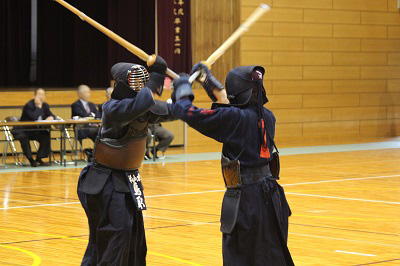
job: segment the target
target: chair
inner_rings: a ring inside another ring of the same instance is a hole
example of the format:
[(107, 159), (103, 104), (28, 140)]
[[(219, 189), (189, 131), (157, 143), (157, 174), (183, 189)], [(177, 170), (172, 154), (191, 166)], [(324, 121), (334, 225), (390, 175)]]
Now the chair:
[[(26, 163), (21, 161), (19, 157), (20, 153), (17, 151), (14, 140), (13, 136), (9, 127), (9, 126), (5, 125), (7, 126), (3, 126), (3, 129), (5, 136), (2, 158), (2, 166), (5, 166), (8, 153), (8, 149), (10, 146), (11, 153), (13, 157), (15, 166), (27, 165)], [(19, 121), (19, 117), (14, 116), (10, 116), (5, 118), (4, 122), (15, 122)], [(36, 143), (35, 146), (36, 148)]]
[[(26, 166), (30, 164), (25, 161), (25, 157), (22, 161), (19, 157), (22, 153), (17, 151), (15, 143), (15, 139), (9, 127), (10, 126), (3, 126), (3, 129), (5, 133), (6, 138), (2, 156), (2, 165), (5, 165), (6, 160), (8, 152), (8, 146), (12, 147), (11, 148), (11, 152), (13, 156), (14, 160), (14, 164), (18, 166)], [(16, 116), (10, 116), (5, 118), (4, 122), (16, 122), (20, 121), (20, 118)], [(38, 145), (37, 141), (33, 140), (31, 140), (33, 143), (36, 152), (38, 152)], [(51, 150), (50, 153), (53, 158), (55, 161), (54, 155)]]
[(83, 150), (83, 142), (82, 144), (83, 139), (79, 139), (77, 135), (77, 133), (78, 129), (75, 129), (74, 132), (74, 138), (76, 138), (76, 147), (75, 145), (72, 141), (73, 138), (71, 137), (67, 128), (65, 128), (65, 135), (68, 140), (73, 151), (73, 152), (71, 156), (73, 156), (73, 159), (76, 159), (76, 154), (78, 150), (78, 145), (79, 147), (79, 151), (82, 156), (83, 154), (83, 159), (88, 162), (87, 157)]
[[(77, 139), (77, 147), (75, 147), (75, 144), (73, 140), (76, 137), (71, 137), (70, 133), (68, 129), (71, 125), (68, 125), (63, 128), (63, 133), (66, 139), (67, 139), (71, 149), (71, 161), (75, 160), (76, 159), (76, 155), (79, 145), (79, 151), (83, 154), (82, 144), (82, 140)], [(60, 157), (60, 161), (54, 161), (58, 164), (62, 164), (62, 161)], [(63, 120), (61, 117), (57, 117), (57, 119)], [(59, 138), (56, 138), (56, 140), (59, 140)], [(66, 162), (69, 163), (74, 163), (72, 162)], [(54, 159), (54, 154), (53, 157)], [(58, 129), (60, 129), (59, 127)]]

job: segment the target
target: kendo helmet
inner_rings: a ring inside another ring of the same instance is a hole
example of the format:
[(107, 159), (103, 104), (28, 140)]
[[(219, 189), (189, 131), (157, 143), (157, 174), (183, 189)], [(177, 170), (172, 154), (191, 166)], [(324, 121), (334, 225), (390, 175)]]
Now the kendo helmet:
[(233, 68), (228, 74), (226, 78), (225, 85), (226, 92), (231, 105), (240, 107), (244, 107), (248, 105), (253, 95), (260, 92), (262, 97), (261, 99), (262, 105), (268, 102), (265, 89), (263, 85), (263, 80), (265, 69), (261, 66), (238, 66), (240, 67)]
[(127, 98), (134, 98), (139, 91), (144, 87), (146, 83), (149, 79), (149, 74), (147, 70), (144, 66), (136, 64), (128, 63), (117, 63), (111, 68), (111, 72), (114, 82), (115, 80), (113, 93), (111, 94), (111, 98), (121, 100)]

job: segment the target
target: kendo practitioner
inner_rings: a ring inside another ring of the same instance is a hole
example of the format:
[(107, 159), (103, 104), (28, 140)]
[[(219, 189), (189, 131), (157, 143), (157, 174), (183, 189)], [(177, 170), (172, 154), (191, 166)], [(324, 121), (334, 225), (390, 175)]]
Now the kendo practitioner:
[(231, 70), (227, 76), (225, 84), (226, 89), (215, 79), (206, 65), (199, 63), (192, 68), (192, 73), (200, 69), (203, 74), (199, 79), (212, 100), (226, 103), (213, 103), (211, 110), (198, 108), (192, 104), (193, 94), (187, 76), (174, 81), (174, 90), (172, 98), (176, 101), (173, 110), (173, 114), (204, 135), (223, 143), (221, 163), (224, 180), (227, 189), (224, 196), (221, 213), (221, 230), (223, 234), (223, 257), (224, 265), (246, 266), (253, 265), (261, 266), (270, 265), (277, 266), (294, 265), (287, 246), (288, 228), (288, 218), (291, 214), (283, 189), (277, 182), (279, 178), (279, 164), (277, 150), (273, 153), (274, 148), (275, 118), (271, 111), (262, 106), (268, 101), (263, 84), (264, 68), (260, 66), (240, 66)]
[(149, 67), (150, 73), (143, 66), (129, 63), (119, 63), (112, 66), (111, 73), (115, 81), (114, 90), (111, 95), (111, 99), (103, 105), (102, 127), (95, 143), (94, 160), (82, 170), (78, 184), (78, 196), (87, 216), (90, 230), (89, 242), (81, 265), (145, 265), (147, 251), (142, 211), (146, 210), (146, 206), (140, 174), (138, 169), (144, 159), (148, 124), (174, 120), (171, 114), (171, 105), (164, 102), (154, 100), (153, 94), (161, 95), (167, 64), (161, 57), (157, 56), (154, 64)]
[[(32, 167), (41, 166), (48, 166), (51, 164), (42, 160), (42, 159), (48, 157), (50, 153), (50, 133), (47, 126), (16, 126), (11, 131), (15, 139), (19, 140), (24, 154), (29, 161)], [(45, 89), (39, 88), (34, 91), (34, 98), (26, 103), (23, 109), (21, 117), (19, 121), (55, 120), (56, 116), (51, 112), (49, 104), (45, 103), (46, 97)], [(36, 160), (33, 159), (30, 142), (30, 140), (38, 141), (40, 145), (36, 156)]]

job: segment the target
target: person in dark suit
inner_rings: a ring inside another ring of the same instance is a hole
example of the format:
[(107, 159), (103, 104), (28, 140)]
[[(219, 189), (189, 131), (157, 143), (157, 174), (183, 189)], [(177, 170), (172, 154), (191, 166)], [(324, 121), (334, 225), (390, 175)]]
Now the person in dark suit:
[[(19, 140), (24, 154), (29, 161), (32, 167), (41, 166), (48, 166), (51, 164), (43, 162), (42, 158), (47, 158), (50, 153), (50, 135), (49, 131), (42, 127), (38, 126), (17, 126), (13, 128), (12, 133), (15, 139)], [(43, 88), (39, 88), (35, 90), (33, 99), (26, 103), (23, 109), (20, 121), (54, 120), (56, 117), (51, 111), (49, 105), (45, 102), (46, 98), (46, 94)], [(30, 140), (35, 140), (39, 142), (40, 146), (37, 153), (36, 160), (33, 159), (30, 144)], [(32, 129), (38, 129), (37, 131)]]
[[(111, 99), (111, 95), (114, 89), (113, 87), (110, 87), (106, 89), (106, 102), (110, 100)], [(105, 102), (103, 103), (98, 105), (98, 109), (100, 114), (100, 117), (102, 117), (103, 111), (103, 105)]]
[[(157, 123), (159, 124), (153, 124), (149, 125), (147, 137), (145, 158), (146, 160), (151, 158), (149, 152), (149, 147), (151, 140), (151, 135), (154, 135), (155, 139), (155, 141), (158, 141), (158, 144), (155, 149), (155, 154), (153, 149), (151, 149), (151, 152), (155, 158), (165, 159), (165, 153), (167, 149), (170, 145), (174, 138), (174, 136), (172, 132), (162, 127), (161, 123)], [(157, 154), (158, 150), (162, 152), (162, 156), (158, 158)]]
[[(78, 88), (78, 95), (79, 99), (71, 105), (72, 118), (77, 117), (83, 118), (87, 117), (98, 118), (102, 118), (94, 103), (90, 102), (90, 88), (86, 85), (80, 85)], [(94, 143), (98, 133), (98, 126), (92, 125), (85, 125), (82, 129), (78, 130), (78, 140), (80, 141), (86, 138), (90, 138)]]

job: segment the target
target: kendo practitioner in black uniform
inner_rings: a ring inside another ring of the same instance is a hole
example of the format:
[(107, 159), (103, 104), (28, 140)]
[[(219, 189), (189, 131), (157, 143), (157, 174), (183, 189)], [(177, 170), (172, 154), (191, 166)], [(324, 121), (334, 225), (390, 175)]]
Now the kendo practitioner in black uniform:
[(223, 87), (212, 75), (206, 65), (200, 63), (194, 66), (192, 73), (199, 69), (204, 73), (200, 79), (203, 86), (213, 101), (224, 101), (229, 104), (213, 103), (211, 110), (198, 108), (192, 104), (193, 95), (187, 76), (174, 81), (173, 98), (176, 102), (173, 109), (173, 114), (201, 133), (223, 143), (221, 164), (226, 187), (221, 213), (221, 230), (223, 234), (223, 257), (224, 265), (246, 266), (255, 265), (260, 266), (271, 265), (275, 266), (294, 265), (289, 251), (287, 247), (288, 225), (288, 218), (291, 214), (283, 189), (277, 182), (279, 178), (278, 163), (278, 154), (274, 152), (275, 117), (271, 111), (262, 106), (268, 101), (263, 84), (264, 67), (258, 66), (240, 66), (231, 70), (226, 79), (226, 93)]
[(161, 57), (157, 56), (154, 64), (149, 67), (151, 74), (149, 75), (145, 67), (129, 63), (118, 63), (112, 67), (111, 72), (115, 82), (114, 90), (111, 95), (111, 99), (103, 105), (102, 128), (95, 143), (94, 160), (82, 170), (78, 184), (78, 196), (88, 218), (90, 232), (88, 246), (81, 265), (127, 265), (134, 266), (146, 264), (146, 255), (147, 251), (142, 211), (146, 209), (141, 178), (138, 169), (142, 162), (145, 154), (146, 139), (149, 123), (157, 123), (174, 119), (171, 114), (171, 105), (164, 102), (154, 100), (153, 93), (161, 95), (167, 65)]

